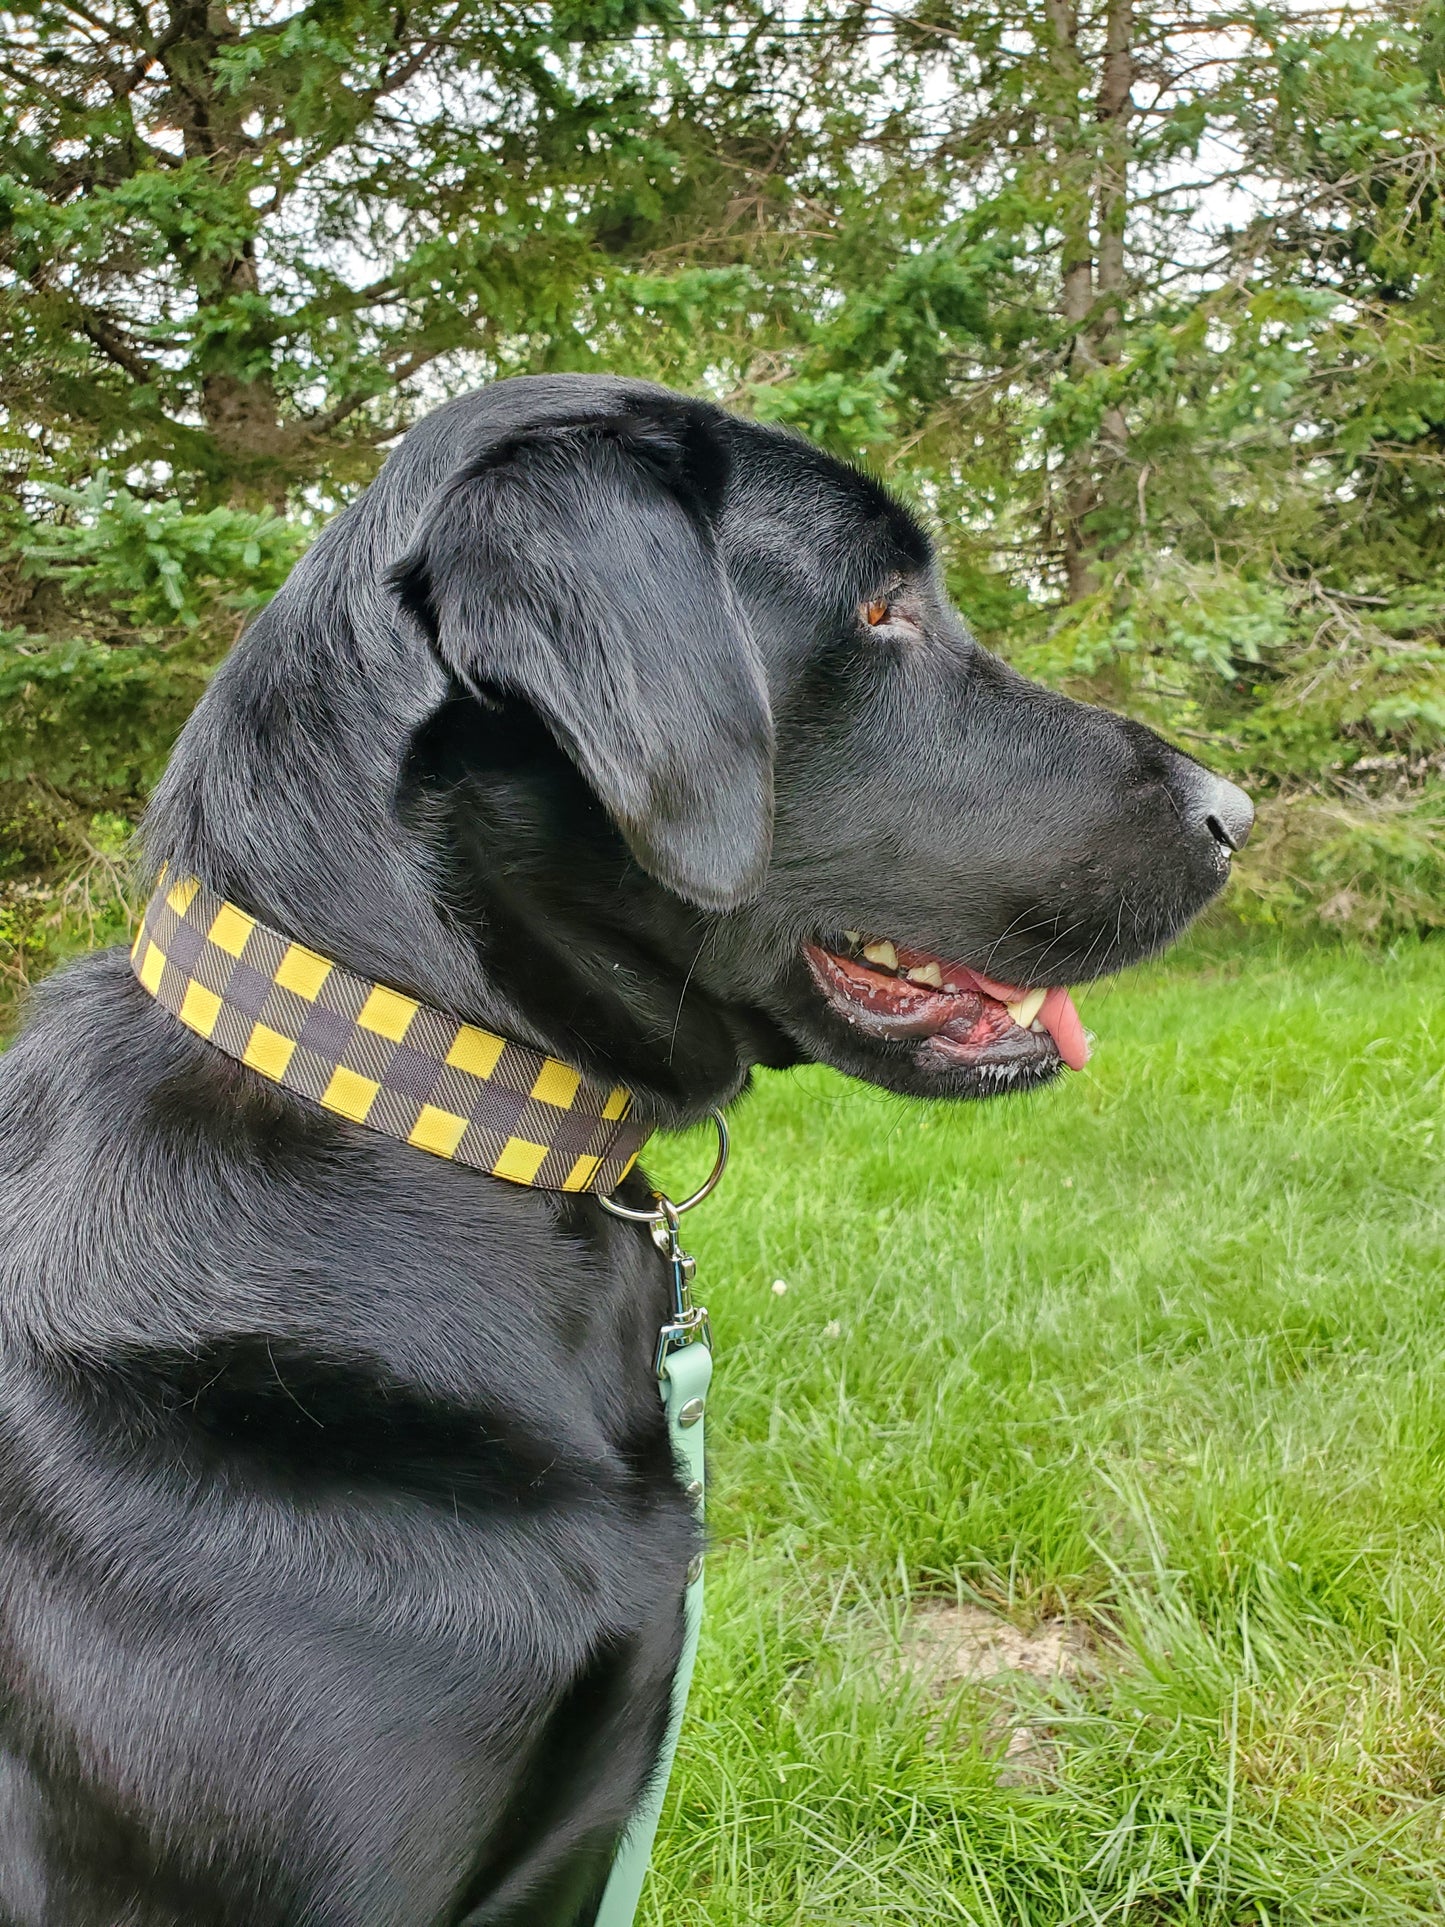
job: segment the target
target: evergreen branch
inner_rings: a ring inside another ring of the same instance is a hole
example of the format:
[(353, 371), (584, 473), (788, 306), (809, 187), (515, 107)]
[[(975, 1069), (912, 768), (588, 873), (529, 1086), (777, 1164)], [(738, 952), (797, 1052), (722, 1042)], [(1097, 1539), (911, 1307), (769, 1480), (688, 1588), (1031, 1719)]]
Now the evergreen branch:
[(74, 95), (61, 92), (40, 79), (33, 72), (18, 66), (10, 59), (0, 56), (0, 73), (10, 80), (27, 95), (37, 95), (65, 114), (80, 117), (86, 110), (86, 103)]
[(399, 387), (427, 366), (445, 354), (455, 351), (462, 344), (449, 343), (426, 349), (416, 349), (400, 364), (391, 370), (393, 383)]
[(344, 421), (371, 398), (371, 390), (354, 390), (345, 395), (331, 407), (315, 415), (303, 417), (294, 425), (293, 439), (302, 442), (313, 441)]
[(140, 386), (151, 386), (160, 371), (147, 361), (115, 325), (103, 316), (86, 311), (82, 316), (81, 327), (88, 339), (110, 360)]
[(112, 47), (120, 46), (147, 52), (154, 52), (153, 45), (136, 37), (128, 36), (115, 20), (109, 20), (93, 11), (80, 0), (57, 0), (63, 10), (93, 28), (101, 37), (103, 44)]

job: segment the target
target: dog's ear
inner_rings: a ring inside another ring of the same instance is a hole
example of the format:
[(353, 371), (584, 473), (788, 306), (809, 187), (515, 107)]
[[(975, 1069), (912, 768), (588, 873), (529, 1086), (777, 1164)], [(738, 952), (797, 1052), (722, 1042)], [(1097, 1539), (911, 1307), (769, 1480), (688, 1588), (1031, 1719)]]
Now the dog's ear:
[(423, 511), (411, 548), (391, 577), (448, 671), (473, 693), (508, 692), (529, 701), (613, 817), (641, 866), (685, 899), (712, 910), (733, 908), (758, 894), (771, 850), (772, 725), (761, 658), (716, 552), (714, 522), (727, 481), (728, 455), (706, 408), (661, 401), (608, 417), (549, 425), (509, 437), (444, 483)]

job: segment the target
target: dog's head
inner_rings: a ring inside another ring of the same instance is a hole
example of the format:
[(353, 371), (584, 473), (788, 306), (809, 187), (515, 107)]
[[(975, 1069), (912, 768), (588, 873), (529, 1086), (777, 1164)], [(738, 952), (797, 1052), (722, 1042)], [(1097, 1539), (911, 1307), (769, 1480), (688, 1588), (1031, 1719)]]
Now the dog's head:
[[(626, 890), (615, 921), (628, 946), (656, 941), (703, 995), (763, 1015), (804, 1053), (902, 1090), (969, 1096), (1038, 1081), (1083, 1053), (1065, 985), (1115, 969), (1168, 942), (1217, 890), (1252, 821), (1247, 798), (1142, 727), (1028, 683), (978, 646), (946, 599), (927, 534), (876, 482), (792, 437), (684, 399), (643, 394), (621, 409), (504, 436), (455, 473), (433, 497), (394, 579), (457, 689), (495, 721), (473, 728), (477, 788), (518, 770), (504, 738), (520, 729), (530, 759), (563, 753), (657, 892), (700, 913), (685, 919)], [(564, 810), (553, 857), (560, 870), (597, 857)]]
[[(394, 827), (476, 967), (479, 990), (465, 1014), (513, 1026), (638, 1089), (674, 1117), (733, 1094), (751, 1064), (819, 1059), (900, 1091), (970, 1097), (1042, 1082), (1084, 1050), (1066, 985), (1115, 970), (1169, 942), (1218, 890), (1253, 818), (1246, 796), (1139, 725), (1030, 683), (978, 646), (947, 600), (926, 532), (878, 483), (791, 435), (643, 385), (576, 379), (505, 383), (424, 423), (375, 487), (372, 541), (317, 545), (299, 608), (325, 611), (327, 585), (375, 558), (368, 588), (421, 689), (393, 757), (377, 752), (393, 727), (378, 697), (370, 743), (354, 687), (331, 707), (353, 716), (320, 753), (377, 766)], [(394, 981), (457, 1002), (458, 969), (430, 969), (418, 911), (418, 958), (389, 960)], [(296, 933), (338, 941), (329, 918)], [(287, 678), (307, 673), (293, 648)]]

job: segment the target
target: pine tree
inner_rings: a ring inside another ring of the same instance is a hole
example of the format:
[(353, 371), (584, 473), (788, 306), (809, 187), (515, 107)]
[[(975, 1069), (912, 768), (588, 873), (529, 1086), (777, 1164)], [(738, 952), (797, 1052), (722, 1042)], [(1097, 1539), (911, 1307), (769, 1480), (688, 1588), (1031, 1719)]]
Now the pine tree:
[(426, 373), (462, 356), (474, 372), (584, 364), (592, 354), (575, 323), (599, 277), (645, 255), (660, 216), (695, 192), (685, 147), (673, 140), (656, 79), (626, 55), (647, 0), (607, 0), (539, 13), (437, 0), (399, 7), (374, 0), (315, 0), (294, 10), (225, 0), (20, 0), (6, 11), (0, 245), (4, 319), (0, 359), (12, 459), (69, 482), (105, 463), (156, 478), (188, 501), (278, 507), (299, 487), (364, 479), (383, 445), (426, 395)]
[(254, 0), (19, 0), (1, 58), (6, 171), (0, 178), (0, 707), (0, 790), (44, 819), (15, 860), (33, 868), (65, 813), (130, 810), (210, 660), (287, 567), (319, 514), (357, 488), (413, 414), (459, 386), (525, 369), (609, 368), (666, 380), (803, 431), (886, 472), (936, 526), (953, 590), (985, 639), (1040, 675), (1132, 709), (1281, 801), (1268, 821), (1315, 826), (1261, 877), (1264, 897), (1291, 914), (1310, 898), (1380, 927), (1445, 920), (1445, 541), (1445, 314), (1440, 7), (1196, 10), (1192, 0), (933, 0), (887, 16), (828, 0), (786, 17), (757, 1), (602, 0), (513, 16), (429, 0), (417, 11), (317, 0), (283, 16)]

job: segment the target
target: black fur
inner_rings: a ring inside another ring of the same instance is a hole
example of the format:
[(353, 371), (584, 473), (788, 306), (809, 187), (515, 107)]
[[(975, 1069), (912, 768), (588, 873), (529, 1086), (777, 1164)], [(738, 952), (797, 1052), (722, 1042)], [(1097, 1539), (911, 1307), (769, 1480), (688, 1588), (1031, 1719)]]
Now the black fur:
[[(648, 1236), (581, 1201), (514, 1188), (333, 1119), (220, 1056), (151, 1002), (115, 952), (88, 959), (47, 986), (0, 1070), (0, 1923), (12, 1927), (582, 1927), (656, 1752), (680, 1638), (680, 1595), (696, 1534), (671, 1464), (649, 1357), (667, 1294)], [(1170, 939), (1224, 874), (1213, 778), (1141, 728), (1034, 687), (976, 648), (941, 593), (923, 531), (877, 484), (794, 439), (639, 383), (546, 377), (502, 384), (441, 409), (410, 434), (370, 491), (330, 527), (226, 663), (184, 734), (147, 820), (147, 851), (354, 969), (633, 1087), (646, 1114), (676, 1124), (736, 1098), (754, 1066), (822, 1059), (896, 1090), (986, 1095), (1000, 1080), (856, 1032), (815, 991), (800, 944), (850, 928), (886, 933), (1013, 981), (1064, 982), (1109, 971)], [(873, 630), (858, 605), (884, 594), (899, 616)]]

